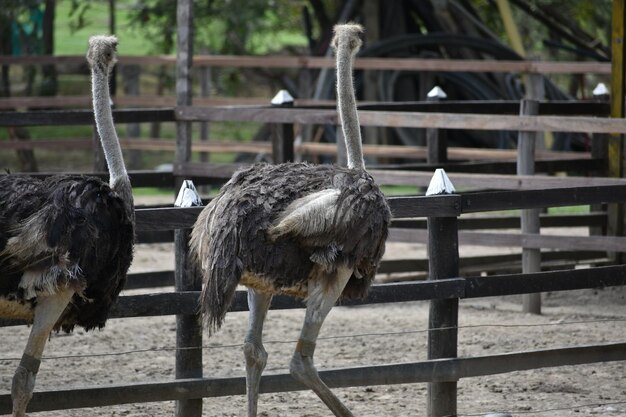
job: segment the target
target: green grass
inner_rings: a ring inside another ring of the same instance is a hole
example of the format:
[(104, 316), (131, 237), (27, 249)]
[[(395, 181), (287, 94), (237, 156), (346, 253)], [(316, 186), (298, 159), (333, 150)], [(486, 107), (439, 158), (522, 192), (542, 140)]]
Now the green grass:
[(170, 196), (174, 197), (173, 195), (173, 191), (171, 190), (159, 188), (151, 187), (147, 187), (143, 188), (133, 188), (133, 196)]
[(581, 206), (575, 206), (555, 207), (549, 208), (548, 211), (549, 214), (582, 214), (590, 212), (590, 206), (586, 205)]
[(420, 192), (416, 187), (408, 186), (399, 186), (387, 185), (383, 185), (379, 187), (383, 193), (387, 196), (398, 196), (419, 195), (423, 195), (423, 192)]
[[(84, 55), (87, 48), (87, 41), (90, 36), (97, 34), (109, 34), (109, 15), (108, 2), (100, 1), (91, 1), (89, 10), (85, 14), (86, 26), (73, 33), (70, 28), (70, 16), (71, 4), (69, 0), (58, 0), (55, 19), (55, 55)], [(145, 55), (150, 48), (150, 44), (136, 31), (129, 26), (128, 8), (131, 2), (116, 1), (116, 34), (121, 41), (118, 50), (120, 55)]]

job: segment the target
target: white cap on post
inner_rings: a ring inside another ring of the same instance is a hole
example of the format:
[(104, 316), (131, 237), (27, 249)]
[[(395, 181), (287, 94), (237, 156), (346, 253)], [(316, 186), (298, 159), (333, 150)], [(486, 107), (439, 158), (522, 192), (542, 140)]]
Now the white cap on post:
[(294, 98), (292, 97), (288, 91), (283, 89), (278, 92), (271, 101), (271, 104), (275, 106), (282, 106), (289, 103), (293, 103), (294, 102)]
[(594, 96), (598, 96), (607, 95), (609, 94), (609, 91), (604, 83), (598, 83), (598, 85), (594, 88), (593, 92), (592, 92)]
[(440, 168), (435, 170), (435, 172), (429, 184), (428, 188), (426, 192), (426, 196), (436, 195), (443, 194), (451, 194), (455, 192), (455, 188), (448, 177), (444, 169)]
[(174, 206), (179, 207), (186, 207), (201, 206), (203, 205), (200, 197), (192, 181), (190, 180), (184, 180), (182, 184), (176, 199)]
[(427, 98), (434, 99), (432, 98), (443, 99), (447, 98), (447, 94), (438, 86), (436, 86), (430, 90), (427, 95)]

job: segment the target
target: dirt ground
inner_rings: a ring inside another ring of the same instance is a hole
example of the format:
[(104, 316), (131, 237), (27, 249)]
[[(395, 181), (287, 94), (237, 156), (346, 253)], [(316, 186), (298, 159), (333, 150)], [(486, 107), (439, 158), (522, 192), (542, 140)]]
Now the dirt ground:
[[(529, 350), (626, 341), (626, 287), (613, 288), (543, 294), (543, 315), (528, 315), (520, 312), (521, 297), (498, 297), (460, 301), (459, 356), (466, 357)], [(37, 390), (52, 390), (59, 387), (85, 386), (170, 380), (174, 379), (174, 351), (166, 349), (175, 346), (175, 317), (111, 319), (104, 330), (86, 333), (81, 329), (70, 335), (54, 334), (47, 346), (37, 382)], [(460, 380), (458, 384), (458, 411), (461, 416), (483, 416), (489, 412), (508, 411), (515, 416), (525, 415), (547, 417), (593, 415), (626, 417), (626, 362), (610, 362), (587, 365), (552, 368)], [(323, 369), (419, 361), (426, 359), (428, 302), (405, 303), (357, 307), (338, 307), (332, 311), (323, 328), (316, 353), (316, 365)], [(357, 416), (425, 416), (426, 384), (398, 385), (363, 387), (333, 390)], [(220, 333), (204, 341), (204, 373), (206, 377), (245, 376), (241, 347), (247, 323), (247, 313), (230, 313)], [(288, 372), (288, 364), (303, 318), (303, 311), (270, 311), (265, 328), (266, 349), (270, 355), (265, 374)], [(261, 416), (330, 416), (329, 412), (313, 392), (298, 392), (260, 395), (259, 412)], [(174, 402), (160, 402), (52, 412), (32, 413), (38, 416), (62, 417), (110, 416), (153, 417), (173, 416)], [(14, 368), (28, 336), (28, 327), (1, 328), (0, 381), (1, 393), (8, 393)], [(133, 271), (172, 269), (174, 264), (170, 244), (137, 247)], [(245, 397), (236, 396), (204, 400), (204, 416), (245, 416)], [(424, 245), (389, 244), (387, 257), (423, 256)], [(79, 355), (107, 354), (85, 357)]]

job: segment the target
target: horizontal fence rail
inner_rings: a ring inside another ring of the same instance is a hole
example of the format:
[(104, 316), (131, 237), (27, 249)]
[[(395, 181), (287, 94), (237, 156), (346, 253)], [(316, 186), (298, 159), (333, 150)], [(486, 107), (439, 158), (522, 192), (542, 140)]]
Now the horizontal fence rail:
[[(482, 114), (502, 114), (519, 115), (520, 101), (510, 100), (448, 100), (436, 102), (421, 101), (383, 102), (357, 101), (357, 107), (361, 110), (384, 111), (427, 112), (471, 113)], [(46, 96), (4, 97), (0, 98), (0, 109), (6, 110), (26, 108), (92, 108), (92, 96)], [(608, 102), (602, 101), (556, 101), (544, 101), (539, 103), (538, 115), (580, 115), (606, 117), (610, 114), (610, 106)], [(114, 100), (116, 107), (167, 108), (173, 108), (176, 104), (175, 97), (171, 95), (157, 95), (143, 94), (139, 96), (115, 96)], [(267, 97), (193, 97), (194, 106), (208, 107), (219, 106), (265, 106), (271, 99)], [(336, 101), (329, 100), (295, 99), (293, 105), (297, 108), (320, 109), (336, 109)], [(49, 110), (39, 110), (44, 112)]]
[[(455, 217), (465, 213), (472, 213), (492, 211), (583, 205), (606, 203), (626, 203), (626, 185), (610, 185), (606, 186), (559, 188), (545, 190), (499, 191), (465, 194), (458, 194), (431, 196), (391, 197), (387, 198), (394, 219), (421, 217)], [(136, 227), (137, 231), (168, 230), (192, 227), (202, 207), (183, 208), (173, 207), (162, 208), (136, 209)]]
[[(605, 362), (626, 360), (626, 343), (607, 344), (528, 351), (465, 358), (441, 359), (418, 362), (327, 370), (319, 370), (320, 377), (330, 388), (415, 383), (435, 381), (455, 381), (459, 379), (549, 367), (576, 365), (586, 363)], [(245, 377), (240, 377), (220, 378), (180, 379), (175, 381), (113, 385), (99, 387), (66, 389), (51, 391), (35, 392), (28, 408), (31, 412), (90, 407), (101, 407), (119, 404), (176, 400), (183, 399), (240, 395), (245, 394)], [(260, 393), (306, 390), (304, 386), (297, 382), (288, 373), (262, 376)], [(10, 414), (12, 405), (10, 394), (0, 395), (0, 414)]]
[[(95, 125), (93, 110), (49, 110), (45, 111), (4, 112), (0, 112), (0, 126), (52, 126), (75, 125)], [(175, 116), (174, 109), (169, 108), (147, 109), (119, 109), (113, 110), (113, 116), (115, 123), (165, 122), (172, 121), (176, 121)]]
[[(359, 110), (360, 125), (370, 126), (457, 129), (495, 130), (512, 131), (550, 131), (600, 133), (626, 133), (626, 120), (617, 118), (549, 116), (536, 116), (490, 115), (462, 113), (464, 114)], [(225, 107), (202, 108), (191, 106), (180, 106), (175, 109), (177, 120), (197, 122), (204, 121), (253, 121), (269, 123), (330, 124), (338, 124), (338, 117), (336, 110), (316, 110), (296, 108), (244, 107), (231, 108)]]
[[(457, 71), (476, 72), (510, 72), (533, 73), (585, 74), (611, 74), (611, 63), (585, 62), (545, 62), (541, 61), (481, 60), (430, 59), (412, 58), (379, 58), (357, 57), (354, 64), (354, 69), (381, 70), (395, 70), (453, 72)], [(334, 68), (336, 63), (333, 58), (306, 56), (243, 56), (221, 55), (193, 55), (193, 66), (252, 68)], [(13, 64), (27, 65), (38, 64), (63, 64), (86, 65), (85, 56), (70, 56), (64, 55), (48, 56), (44, 55), (15, 57), (6, 55), (0, 57), (0, 65)], [(176, 58), (172, 56), (127, 56), (119, 56), (119, 65), (140, 65), (157, 64), (176, 65)]]
[[(418, 282), (379, 284), (373, 285), (367, 297), (363, 300), (344, 300), (339, 304), (345, 306), (417, 301), (437, 299), (474, 298), (518, 294), (606, 287), (626, 285), (626, 265), (618, 265), (583, 269), (543, 272), (528, 274), (511, 274), (480, 277), (456, 278)], [(120, 296), (110, 314), (111, 318), (146, 317), (182, 314), (193, 315), (199, 312), (200, 291), (178, 291), (176, 292)], [(304, 304), (300, 300), (285, 296), (274, 296), (271, 309), (290, 309), (303, 308)], [(230, 311), (248, 311), (247, 292), (242, 290), (236, 292)], [(3, 325), (18, 325), (24, 323), (19, 321), (4, 321)]]

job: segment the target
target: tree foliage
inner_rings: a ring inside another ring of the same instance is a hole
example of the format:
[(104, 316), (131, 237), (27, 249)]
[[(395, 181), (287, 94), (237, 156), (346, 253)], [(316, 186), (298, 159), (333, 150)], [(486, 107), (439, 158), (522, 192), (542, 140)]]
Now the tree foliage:
[[(228, 54), (261, 53), (276, 49), (275, 41), (280, 36), (297, 35), (301, 30), (300, 15), (304, 2), (283, 0), (206, 0), (194, 2), (193, 19), (196, 45), (202, 49), (207, 49), (213, 53)], [(141, 30), (153, 43), (155, 51), (161, 53), (172, 53), (175, 47), (176, 2), (165, 0), (136, 0), (133, 5), (131, 15), (131, 24)]]

